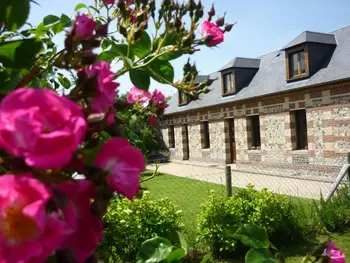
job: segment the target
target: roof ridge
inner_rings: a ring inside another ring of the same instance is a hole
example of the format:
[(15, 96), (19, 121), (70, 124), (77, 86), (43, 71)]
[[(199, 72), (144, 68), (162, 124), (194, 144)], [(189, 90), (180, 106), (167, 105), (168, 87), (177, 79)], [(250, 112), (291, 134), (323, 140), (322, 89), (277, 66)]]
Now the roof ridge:
[(330, 33), (335, 33), (337, 31), (341, 30), (345, 28), (350, 27), (350, 25), (346, 25), (341, 27), (337, 29), (334, 29), (334, 30), (327, 32)]
[(323, 34), (333, 34), (330, 32), (325, 32), (313, 31), (308, 30), (304, 31), (300, 34), (304, 33), (308, 33)]
[[(276, 50), (272, 50), (274, 51), (267, 52), (255, 57), (246, 57), (238, 56), (234, 57), (227, 62), (226, 63), (225, 62), (223, 67), (229, 64), (233, 61), (238, 58), (253, 59), (261, 59), (266, 56), (275, 53), (279, 53), (283, 51), (279, 49)], [(332, 31), (326, 32), (321, 32), (306, 30), (298, 34), (293, 40), (299, 36), (300, 35), (307, 32), (312, 33), (320, 34), (324, 34), (335, 35), (335, 31), (336, 32), (340, 30), (345, 28), (350, 27), (350, 25), (346, 25), (346, 26), (341, 27)], [(215, 72), (210, 73), (211, 74)], [(217, 72), (219, 71), (214, 71)]]

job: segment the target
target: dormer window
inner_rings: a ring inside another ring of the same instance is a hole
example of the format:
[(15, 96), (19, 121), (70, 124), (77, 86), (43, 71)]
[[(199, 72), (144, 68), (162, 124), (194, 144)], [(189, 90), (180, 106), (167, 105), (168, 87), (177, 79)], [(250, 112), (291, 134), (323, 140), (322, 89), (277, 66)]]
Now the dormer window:
[(232, 94), (236, 92), (235, 77), (234, 73), (232, 72), (228, 72), (230, 73), (224, 73), (223, 76), (223, 95), (230, 94)]
[(305, 31), (299, 35), (285, 46), (281, 49), (284, 50), (286, 55), (286, 78), (288, 82), (309, 77), (315, 74), (317, 71), (326, 66), (333, 53), (336, 46), (337, 46), (337, 42), (334, 34), (330, 34), (315, 32)]
[(258, 71), (260, 66), (260, 59), (242, 58), (235, 58), (227, 64), (218, 71), (221, 72), (222, 86), (222, 96), (227, 96), (237, 94), (241, 90), (247, 86), (253, 79), (255, 75)]
[(307, 56), (308, 56), (307, 52), (305, 48), (300, 49), (292, 51), (293, 52), (287, 52), (287, 59), (289, 70), (288, 78), (289, 80), (299, 78), (305, 77), (309, 75), (308, 64), (308, 60)]
[(189, 103), (189, 99), (188, 95), (181, 91), (179, 91), (178, 94), (179, 102), (178, 100), (178, 105), (181, 106), (187, 105)]

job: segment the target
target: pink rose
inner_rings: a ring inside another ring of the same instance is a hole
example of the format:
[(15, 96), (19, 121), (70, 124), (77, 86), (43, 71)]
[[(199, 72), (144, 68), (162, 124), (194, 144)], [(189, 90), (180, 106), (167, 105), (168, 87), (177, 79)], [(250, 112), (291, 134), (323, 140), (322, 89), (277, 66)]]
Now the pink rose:
[(3, 99), (0, 104), (0, 133), (1, 145), (10, 153), (17, 157), (23, 157), (27, 165), (43, 169), (50, 169), (61, 168), (68, 164), (77, 148), (84, 138), (87, 128), (87, 124), (81, 107), (74, 102), (64, 97), (60, 96), (52, 90), (44, 89), (21, 88), (12, 92)]
[(93, 113), (109, 113), (107, 117), (107, 122), (110, 124), (114, 123), (114, 112), (113, 105), (114, 107), (115, 98), (117, 95), (117, 89), (120, 84), (113, 81), (114, 77), (114, 73), (110, 69), (110, 64), (106, 62), (102, 61), (98, 61), (91, 66), (85, 68), (86, 75), (90, 77), (97, 76), (97, 81), (98, 85), (97, 86), (96, 95), (92, 99), (92, 109)]
[(61, 233), (64, 237), (62, 248), (70, 249), (73, 253), (78, 261), (79, 262), (83, 262), (94, 253), (98, 244), (103, 239), (103, 224), (102, 219), (91, 213), (91, 209), (90, 199), (95, 197), (95, 190), (93, 185), (88, 180), (83, 180), (79, 181), (69, 181), (56, 185), (55, 189), (62, 192), (68, 196), (68, 204), (63, 212), (63, 216), (66, 223), (64, 231)]
[(209, 21), (204, 21), (202, 25), (202, 36), (204, 37), (208, 37), (210, 38), (210, 42), (207, 45), (211, 47), (211, 46), (215, 46), (219, 44), (224, 41), (224, 34), (222, 30), (214, 23)]
[(155, 115), (151, 115), (148, 119), (148, 123), (153, 126), (157, 124), (157, 116)]
[(156, 89), (155, 89), (152, 94), (152, 100), (153, 104), (158, 108), (156, 109), (164, 109), (168, 107), (170, 105), (166, 104), (166, 98), (162, 92), (161, 92)]
[(84, 14), (77, 16), (75, 23), (75, 32), (80, 38), (81, 39), (86, 39), (91, 37), (92, 36), (95, 29), (96, 24), (94, 20), (86, 15)]
[(145, 164), (143, 155), (139, 149), (130, 145), (127, 139), (120, 137), (115, 137), (105, 142), (95, 160), (94, 164), (108, 172), (107, 180), (110, 187), (114, 190), (122, 194), (129, 199), (133, 199), (137, 194), (140, 187), (139, 182), (141, 173), (145, 168)]
[(156, 89), (155, 89), (152, 94), (152, 99), (153, 103), (157, 105), (162, 103), (165, 102), (166, 98), (165, 98), (164, 94)]
[(135, 87), (133, 87), (129, 92), (127, 95), (127, 101), (130, 103), (134, 103), (138, 102), (143, 103), (148, 102), (151, 98), (152, 96), (150, 92), (147, 92), (142, 90)]
[(341, 249), (336, 248), (334, 242), (330, 241), (329, 242), (326, 249), (325, 249), (323, 254), (324, 256), (328, 256), (330, 259), (329, 263), (345, 263), (345, 257)]
[(104, 0), (106, 4), (114, 4), (115, 0)]
[(51, 193), (45, 185), (30, 175), (32, 174), (23, 174), (21, 175), (2, 175), (0, 178), (0, 256), (0, 262), (9, 263), (27, 263), (31, 262), (42, 263), (56, 250), (60, 248), (62, 240), (61, 232), (63, 229), (63, 223), (58, 220), (56, 214), (47, 215), (46, 210), (46, 204), (51, 197)]
[(135, 11), (133, 10), (135, 9), (129, 8), (130, 16), (132, 25), (133, 23), (134, 25), (137, 21), (137, 16)]

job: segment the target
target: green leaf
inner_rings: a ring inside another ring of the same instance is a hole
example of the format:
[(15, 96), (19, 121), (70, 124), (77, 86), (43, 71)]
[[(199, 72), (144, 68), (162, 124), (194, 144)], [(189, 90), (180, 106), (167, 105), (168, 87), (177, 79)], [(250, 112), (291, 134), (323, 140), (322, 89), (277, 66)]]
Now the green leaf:
[(45, 26), (50, 26), (52, 25), (60, 22), (60, 18), (54, 15), (50, 15), (46, 16), (43, 20), (44, 27)]
[(113, 42), (112, 41), (112, 40), (106, 38), (106, 39), (103, 40), (101, 46), (102, 50), (105, 50), (111, 46)]
[(6, 16), (7, 6), (9, 5), (10, 1), (11, 0), (1, 0), (0, 3), (0, 23), (5, 21), (6, 20)]
[(184, 258), (186, 254), (186, 251), (182, 248), (176, 248), (175, 250), (171, 251), (171, 252), (167, 257), (165, 261), (169, 263), (178, 261), (179, 260)]
[(128, 69), (132, 69), (133, 67), (133, 62), (130, 58), (126, 57), (123, 57), (124, 64)]
[(136, 56), (141, 59), (145, 57), (151, 53), (152, 49), (152, 45), (151, 40), (148, 34), (144, 31), (143, 35), (142, 36), (135, 44), (131, 45), (131, 49)]
[(59, 23), (54, 24), (51, 26), (51, 30), (56, 34), (57, 34), (63, 31), (66, 27), (70, 27), (72, 25), (72, 21), (71, 20), (67, 15), (63, 14), (62, 14), (60, 18), (60, 19)]
[(177, 231), (173, 231), (167, 236), (166, 236), (172, 243), (173, 244), (178, 245), (176, 246), (181, 246), (186, 252), (188, 248), (188, 245), (184, 236), (181, 232)]
[(171, 253), (173, 248), (172, 245), (169, 240), (160, 237), (156, 237), (148, 240), (143, 243), (138, 253), (137, 252), (136, 261), (138, 263), (156, 263), (161, 262), (167, 258)]
[(60, 74), (58, 78), (58, 79), (60, 83), (65, 89), (69, 89), (71, 86), (70, 80), (62, 74)]
[(89, 5), (89, 8), (93, 9), (95, 12), (99, 14), (100, 12), (101, 11), (97, 8), (91, 5)]
[(124, 57), (128, 56), (127, 55), (128, 46), (125, 44), (118, 44), (112, 43), (110, 49), (106, 51), (101, 52), (97, 59), (101, 60), (111, 62), (112, 60)]
[(139, 122), (137, 116), (138, 115), (133, 114), (135, 115), (132, 115), (129, 121), (129, 124), (131, 128), (136, 128)]
[(82, 3), (79, 3), (75, 6), (74, 11), (77, 11), (83, 8), (89, 9), (88, 8), (86, 5)]
[(69, 27), (72, 25), (72, 21), (71, 18), (64, 14), (62, 14), (60, 18), (60, 22), (63, 27)]
[(84, 154), (86, 154), (86, 163), (87, 165), (91, 165), (97, 156), (99, 154), (100, 150), (104, 144), (107, 139), (101, 137), (98, 144), (95, 148), (91, 149), (87, 149), (84, 146), (85, 150)]
[(171, 45), (177, 45), (177, 41), (179, 38), (179, 33), (174, 29), (172, 30), (171, 30), (165, 34), (165, 33), (163, 34), (154, 41), (153, 46), (153, 51), (155, 51), (158, 49), (160, 42), (162, 43), (162, 47), (165, 47)]
[(45, 23), (40, 23), (35, 30), (35, 33), (36, 37), (41, 37), (48, 33), (50, 30), (50, 28), (49, 27), (45, 27), (44, 24)]
[(173, 82), (174, 80), (174, 70), (170, 62), (166, 61), (156, 60), (154, 60), (150, 65), (146, 67), (150, 73), (151, 77), (160, 83), (164, 84), (168, 84), (168, 82)]
[(131, 70), (129, 73), (130, 78), (133, 85), (140, 89), (147, 91), (148, 91), (150, 84), (150, 77), (148, 72), (144, 70), (140, 69), (135, 69), (137, 70)]
[(174, 52), (176, 51), (162, 55), (159, 57), (158, 58), (159, 60), (163, 60), (168, 61), (176, 59), (182, 56), (182, 52), (178, 51)]
[(0, 72), (0, 83), (1, 91), (4, 92), (9, 92), (15, 89), (17, 85), (21, 80), (23, 75), (19, 70), (13, 70), (8, 68), (1, 71)]
[(248, 263), (275, 263), (275, 261), (272, 254), (271, 253), (268, 249), (255, 249), (253, 248), (249, 250), (245, 257), (245, 262)]
[(23, 68), (31, 66), (33, 62), (35, 55), (41, 50), (42, 46), (42, 42), (37, 39), (33, 38), (31, 39), (27, 39), (11, 41), (0, 44), (0, 63), (2, 63), (4, 67), (17, 68)]
[(210, 253), (209, 253), (207, 254), (206, 254), (200, 263), (205, 263), (210, 262), (208, 261), (212, 258), (212, 254)]
[(255, 225), (250, 224), (242, 226), (233, 234), (233, 237), (239, 239), (245, 246), (258, 249), (261, 248), (269, 248), (269, 244), (270, 244), (269, 240), (268, 235), (265, 229), (257, 226)]
[(12, 0), (8, 2), (6, 10), (6, 18), (5, 20), (6, 28), (10, 30), (11, 31), (15, 31), (17, 30), (24, 25), (29, 15), (30, 9), (30, 1), (28, 0)]

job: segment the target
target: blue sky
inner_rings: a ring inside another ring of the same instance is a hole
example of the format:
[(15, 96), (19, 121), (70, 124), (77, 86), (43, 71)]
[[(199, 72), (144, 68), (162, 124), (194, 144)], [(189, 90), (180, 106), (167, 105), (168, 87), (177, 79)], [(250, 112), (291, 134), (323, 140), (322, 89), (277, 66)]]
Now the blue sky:
[[(227, 11), (226, 22), (238, 22), (231, 32), (225, 35), (225, 41), (216, 48), (212, 49), (203, 47), (201, 51), (195, 54), (191, 59), (195, 60), (200, 74), (207, 74), (216, 71), (222, 66), (236, 56), (243, 57), (255, 57), (281, 48), (299, 34), (306, 30), (322, 32), (328, 32), (350, 24), (350, 0), (232, 0), (202, 0), (203, 5), (208, 7), (215, 2), (217, 16), (222, 15)], [(43, 17), (49, 14), (59, 15), (64, 13), (70, 16), (74, 16), (74, 8), (76, 4), (82, 2), (86, 4), (91, 4), (94, 0), (61, 0), (57, 1), (53, 0), (36, 0), (41, 6), (33, 6), (29, 20), (32, 24), (36, 25), (42, 21)], [(182, 75), (182, 66), (188, 58), (187, 56), (172, 62), (176, 73), (174, 78), (179, 79)], [(153, 81), (150, 89), (159, 88), (168, 95), (174, 93), (175, 89), (169, 86), (160, 85)], [(122, 93), (130, 89), (132, 85), (127, 76), (117, 80), (121, 83), (120, 89)], [(63, 37), (58, 37), (57, 41), (63, 43)]]

